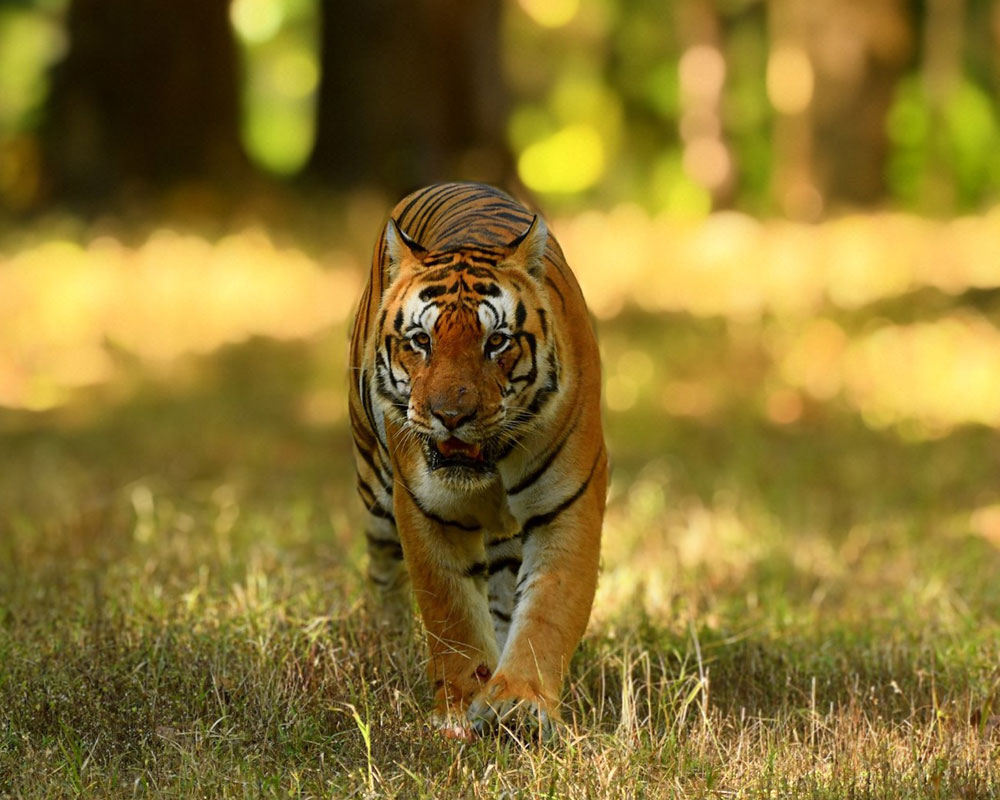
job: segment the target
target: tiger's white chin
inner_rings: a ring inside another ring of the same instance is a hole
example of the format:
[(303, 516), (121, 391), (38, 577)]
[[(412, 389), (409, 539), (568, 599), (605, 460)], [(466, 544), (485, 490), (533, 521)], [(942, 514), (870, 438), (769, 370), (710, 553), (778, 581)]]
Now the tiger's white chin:
[(432, 473), (434, 479), (439, 480), (449, 488), (453, 490), (469, 493), (477, 492), (487, 488), (497, 480), (498, 472), (493, 468), (486, 470), (475, 470), (459, 466), (440, 468)]

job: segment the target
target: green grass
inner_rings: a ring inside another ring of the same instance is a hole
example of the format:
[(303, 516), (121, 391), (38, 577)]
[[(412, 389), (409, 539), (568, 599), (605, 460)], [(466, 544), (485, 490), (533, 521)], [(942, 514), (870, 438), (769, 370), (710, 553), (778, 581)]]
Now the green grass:
[[(378, 631), (369, 610), (348, 433), (342, 417), (318, 423), (302, 410), (312, 392), (340, 392), (344, 373), (342, 327), (320, 340), (282, 343), (259, 339), (186, 360), (156, 377), (133, 366), (126, 377), (53, 412), (0, 412), (0, 797), (241, 797), (558, 798), (649, 797), (974, 798), (1000, 796), (1000, 550), (971, 523), (974, 510), (1000, 502), (1000, 438), (993, 428), (966, 426), (932, 439), (910, 439), (893, 429), (871, 430), (844, 401), (807, 402), (796, 420), (778, 425), (765, 412), (774, 377), (761, 334), (711, 320), (627, 312), (601, 326), (609, 372), (628, 350), (646, 354), (654, 369), (637, 383), (630, 406), (607, 415), (614, 474), (605, 535), (603, 572), (591, 626), (572, 664), (564, 696), (567, 727), (558, 745), (541, 749), (504, 740), (459, 744), (439, 738), (428, 726), (422, 645)], [(706, 384), (717, 399), (705, 413), (674, 417), (663, 412), (663, 396), (676, 379)], [(863, 317), (844, 323), (864, 330)]]

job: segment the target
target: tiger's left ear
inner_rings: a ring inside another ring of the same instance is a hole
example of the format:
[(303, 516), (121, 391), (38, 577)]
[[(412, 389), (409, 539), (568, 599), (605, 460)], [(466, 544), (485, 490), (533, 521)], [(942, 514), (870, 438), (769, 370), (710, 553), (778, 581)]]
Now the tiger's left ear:
[(418, 266), (428, 251), (404, 232), (391, 216), (385, 228), (385, 239), (389, 282), (394, 281), (402, 266), (407, 263)]
[(542, 279), (545, 269), (543, 259), (548, 237), (547, 226), (539, 215), (535, 215), (531, 223), (525, 231), (507, 245), (508, 253), (501, 263), (501, 267), (511, 267), (523, 269), (536, 279)]

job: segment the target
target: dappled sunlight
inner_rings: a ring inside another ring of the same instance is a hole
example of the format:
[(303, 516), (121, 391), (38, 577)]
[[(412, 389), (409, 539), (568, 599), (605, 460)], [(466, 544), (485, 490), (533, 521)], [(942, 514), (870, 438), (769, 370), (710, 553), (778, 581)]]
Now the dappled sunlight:
[(348, 318), (360, 289), (360, 268), (355, 258), (338, 252), (320, 263), (296, 250), (278, 248), (262, 231), (250, 230), (214, 241), (161, 229), (139, 247), (130, 248), (109, 237), (97, 238), (85, 247), (68, 241), (51, 241), (0, 261), (0, 313), (4, 320), (0, 341), (0, 405), (41, 410), (67, 401), (73, 388), (108, 381), (116, 375), (116, 353), (124, 353), (145, 363), (165, 362), (187, 353), (205, 353), (255, 335), (287, 340), (312, 336)]
[(936, 322), (909, 326), (888, 326), (862, 338), (850, 347), (844, 369), (848, 393), (867, 421), (877, 427), (913, 420), (930, 433), (945, 430), (957, 422), (971, 422), (1000, 427), (1000, 331), (981, 317), (962, 314)]
[(969, 516), (969, 522), (972, 532), (1000, 549), (1000, 502), (976, 509)]
[(956, 424), (977, 423), (1000, 428), (1000, 330), (979, 314), (961, 312), (930, 322), (908, 325), (883, 325), (852, 338), (838, 325), (827, 319), (816, 319), (800, 329), (779, 335), (773, 339), (772, 352), (784, 379), (816, 400), (825, 402), (842, 392), (846, 400), (861, 413), (866, 422), (877, 429), (902, 424), (911, 435), (930, 436), (943, 433)]
[(685, 221), (670, 217), (652, 217), (637, 206), (624, 205), (607, 213), (587, 213), (557, 222), (554, 229), (578, 277), (594, 313), (603, 320), (615, 316), (627, 302), (649, 311), (687, 312), (700, 316), (757, 317), (763, 314), (806, 315), (818, 312), (826, 302), (846, 311), (928, 286), (956, 295), (970, 288), (1000, 288), (1000, 208), (980, 217), (938, 222), (903, 214), (854, 215), (811, 226), (781, 221), (762, 222), (739, 212), (720, 212), (700, 221)]
[[(636, 206), (622, 206), (606, 214), (591, 213), (559, 222), (555, 227), (597, 318), (611, 321), (628, 308), (730, 320), (730, 348), (765, 352), (772, 365), (756, 377), (764, 416), (780, 425), (798, 421), (804, 413), (803, 395), (818, 404), (842, 399), (876, 429), (897, 426), (910, 437), (940, 436), (954, 426), (971, 423), (1000, 427), (1000, 332), (990, 318), (971, 311), (953, 311), (930, 321), (898, 325), (876, 312), (863, 324), (842, 322), (837, 319), (921, 290), (939, 291), (946, 297), (1000, 287), (1000, 209), (982, 217), (936, 222), (905, 214), (854, 215), (811, 226), (780, 221), (762, 222), (738, 213), (719, 213), (699, 222), (651, 217)], [(662, 409), (673, 416), (710, 417), (724, 405), (729, 376), (720, 363), (704, 363), (698, 375), (679, 375), (653, 368), (661, 342), (648, 340), (605, 346), (606, 402), (612, 412), (629, 412), (644, 393), (660, 396)]]
[(735, 497), (720, 490), (711, 508), (694, 498), (677, 498), (667, 463), (653, 459), (628, 484), (614, 480), (602, 538), (603, 569), (593, 616), (596, 627), (637, 606), (656, 619), (688, 622), (705, 613), (696, 595), (738, 585), (755, 564), (773, 554), (778, 533), (776, 525), (768, 525), (763, 515), (756, 517), (751, 530), (746, 511), (735, 507)]
[[(606, 405), (614, 415), (652, 408), (672, 416), (711, 421), (740, 404), (756, 407), (761, 417), (778, 426), (799, 423), (818, 404), (852, 409), (873, 429), (894, 428), (911, 439), (938, 436), (963, 423), (1000, 427), (1000, 332), (988, 313), (960, 308), (953, 296), (1000, 287), (1000, 270), (995, 243), (1000, 240), (1000, 209), (980, 217), (937, 222), (902, 214), (854, 215), (811, 226), (779, 221), (762, 222), (732, 211), (697, 220), (650, 216), (636, 206), (623, 205), (607, 213), (590, 212), (552, 222), (594, 312), (606, 329), (627, 310), (724, 321), (723, 336), (692, 341), (683, 352), (683, 364), (664, 363), (663, 352), (672, 345), (649, 326), (640, 337), (602, 331)], [(56, 238), (0, 259), (0, 406), (43, 410), (68, 402), (75, 388), (113, 381), (125, 364), (164, 365), (184, 354), (205, 353), (255, 335), (287, 340), (328, 337), (332, 326), (345, 325), (361, 288), (367, 252), (336, 250), (319, 259), (274, 243), (266, 231), (252, 228), (214, 240), (161, 229), (133, 248), (103, 234), (84, 245)], [(945, 305), (929, 319), (894, 321), (878, 309), (919, 290), (938, 293)], [(301, 401), (303, 418), (319, 423), (341, 418), (342, 392), (319, 386)]]

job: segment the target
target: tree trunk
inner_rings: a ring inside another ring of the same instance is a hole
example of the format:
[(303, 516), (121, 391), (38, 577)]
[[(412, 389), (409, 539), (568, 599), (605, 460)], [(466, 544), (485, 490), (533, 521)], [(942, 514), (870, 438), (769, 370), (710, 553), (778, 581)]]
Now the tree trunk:
[(316, 140), (306, 173), (322, 184), (340, 188), (372, 184), (396, 194), (427, 182), (457, 177), (509, 184), (514, 175), (513, 160), (505, 143), (506, 96), (500, 57), (501, 0), (370, 0), (344, 3), (339, 0), (322, 0), (321, 80), (318, 99)]
[(924, 38), (923, 83), (931, 118), (930, 143), (930, 165), (924, 182), (921, 199), (923, 207), (939, 213), (953, 209), (955, 205), (956, 193), (955, 177), (948, 148), (945, 116), (947, 105), (961, 84), (963, 48), (964, 0), (929, 0), (923, 32)]
[(886, 192), (886, 162), (889, 146), (886, 130), (886, 118), (899, 80), (909, 64), (913, 50), (914, 23), (905, 0), (817, 0), (809, 5), (810, 50), (816, 70), (814, 121), (816, 169), (821, 191), (831, 204), (868, 205), (884, 200)]
[(819, 189), (814, 158), (815, 141), (814, 130), (814, 69), (809, 54), (808, 37), (804, 5), (793, 0), (769, 0), (769, 27), (770, 49), (766, 79), (768, 96), (776, 111), (773, 136), (774, 158), (773, 193), (779, 209), (789, 218), (810, 221), (817, 219), (823, 211), (824, 198)]
[(72, 0), (68, 13), (69, 50), (64, 61), (55, 69), (43, 138), (51, 199), (97, 200), (161, 189), (183, 181), (224, 181), (240, 173), (246, 164), (239, 142), (239, 89), (238, 60), (228, 16), (229, 0)]
[(736, 185), (736, 172), (731, 148), (726, 140), (723, 107), (723, 94), (727, 73), (723, 44), (724, 34), (717, 4), (708, 0), (684, 0), (676, 5), (675, 16), (677, 31), (683, 50), (680, 62), (680, 104), (679, 137), (683, 143), (683, 164), (688, 176), (711, 194), (713, 209), (727, 208), (733, 204)]
[(771, 0), (773, 55), (781, 48), (787, 58), (772, 61), (776, 73), (768, 75), (770, 93), (784, 85), (794, 86), (808, 72), (804, 106), (779, 115), (775, 130), (778, 152), (776, 182), (781, 206), (804, 211), (798, 216), (812, 217), (829, 207), (871, 205), (884, 199), (886, 192), (885, 174), (888, 145), (885, 123), (897, 83), (908, 66), (913, 48), (913, 21), (904, 0), (813, 0), (807, 4), (795, 0)]

